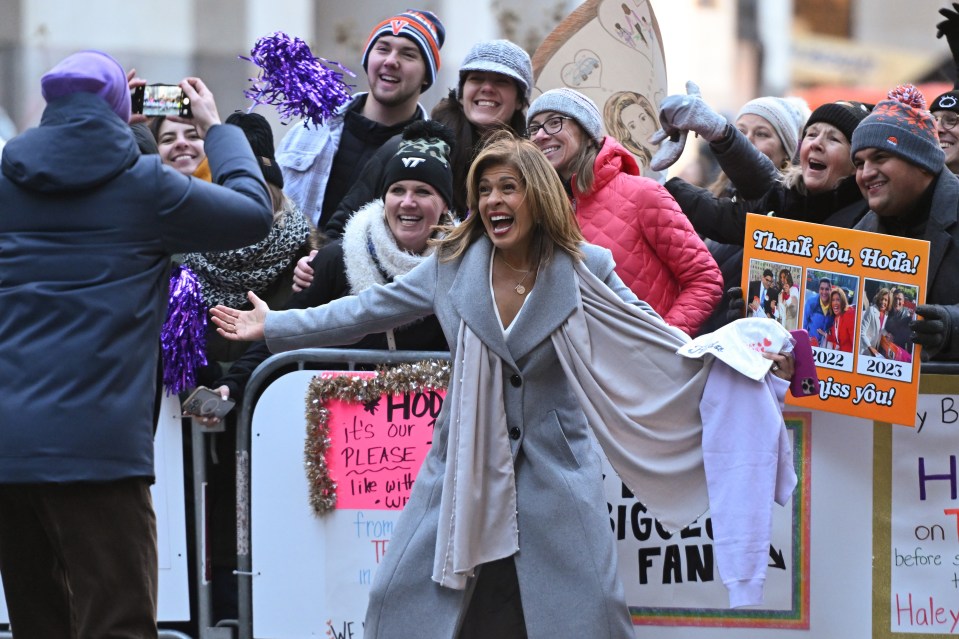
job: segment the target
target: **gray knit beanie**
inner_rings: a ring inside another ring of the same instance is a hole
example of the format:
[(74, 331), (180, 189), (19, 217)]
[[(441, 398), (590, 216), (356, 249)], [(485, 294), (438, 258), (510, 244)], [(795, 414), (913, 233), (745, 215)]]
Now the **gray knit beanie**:
[(889, 99), (879, 102), (872, 111), (856, 128), (852, 135), (851, 156), (866, 148), (877, 148), (899, 157), (934, 174), (938, 173), (944, 166), (945, 155), (940, 146), (934, 118), (926, 108), (925, 99), (916, 87), (907, 84), (898, 86), (887, 94)]
[(467, 74), (471, 71), (484, 71), (498, 73), (512, 78), (519, 84), (523, 96), (528, 103), (533, 83), (531, 59), (524, 49), (507, 40), (492, 40), (478, 43), (474, 45), (464, 59), (459, 71), (458, 97), (462, 99), (463, 91), (463, 85)]
[(602, 117), (595, 103), (589, 97), (575, 90), (563, 87), (547, 91), (534, 100), (527, 113), (527, 126), (537, 114), (545, 112), (554, 112), (573, 118), (593, 140), (600, 142), (603, 136), (602, 131)]
[(785, 98), (770, 96), (765, 96), (749, 101), (742, 107), (736, 117), (737, 122), (741, 116), (748, 114), (756, 115), (768, 121), (775, 131), (781, 142), (788, 158), (795, 157), (799, 142), (800, 132), (810, 113), (808, 105), (800, 98)]

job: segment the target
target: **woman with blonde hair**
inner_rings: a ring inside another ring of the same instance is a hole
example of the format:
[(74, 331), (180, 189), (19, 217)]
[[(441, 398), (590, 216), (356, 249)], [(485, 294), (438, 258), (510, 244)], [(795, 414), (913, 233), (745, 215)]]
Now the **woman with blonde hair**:
[[(600, 459), (593, 448), (591, 430), (620, 474), (667, 530), (680, 529), (709, 506), (697, 453), (704, 443), (699, 401), (705, 386), (703, 362), (680, 357), (674, 352), (687, 338), (661, 321), (617, 278), (609, 251), (584, 243), (558, 175), (535, 145), (506, 133), (495, 136), (472, 164), (467, 183), (471, 217), (436, 243), (436, 254), (395, 282), (306, 311), (273, 312), (253, 295), (254, 312), (215, 308), (212, 317), (222, 334), (233, 339), (266, 339), (272, 351), (345, 342), (434, 312), (451, 342), (452, 381), (435, 427), (433, 441), (373, 582), (364, 630), (369, 639), (587, 636), (608, 639), (633, 639), (634, 631), (618, 577), (614, 541), (610, 532)], [(736, 397), (736, 409), (761, 397), (735, 389), (712, 397)], [(626, 382), (642, 388), (623, 389), (622, 363), (627, 362), (644, 372)], [(776, 354), (776, 374), (791, 375), (792, 361)], [(766, 385), (747, 380), (754, 392)]]

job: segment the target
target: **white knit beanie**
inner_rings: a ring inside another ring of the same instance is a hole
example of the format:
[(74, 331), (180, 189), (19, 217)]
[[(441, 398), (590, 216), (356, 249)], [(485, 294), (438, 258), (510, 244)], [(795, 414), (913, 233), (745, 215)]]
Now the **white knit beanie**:
[(798, 149), (800, 132), (810, 113), (809, 108), (805, 101), (800, 98), (785, 98), (769, 96), (754, 99), (746, 103), (737, 115), (736, 120), (747, 113), (761, 117), (770, 123), (776, 132), (783, 146), (788, 158), (794, 158)]

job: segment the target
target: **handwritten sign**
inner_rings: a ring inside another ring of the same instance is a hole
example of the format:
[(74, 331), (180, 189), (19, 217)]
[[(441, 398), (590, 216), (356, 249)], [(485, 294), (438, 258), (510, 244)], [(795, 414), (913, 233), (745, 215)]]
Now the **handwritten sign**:
[(786, 397), (789, 404), (899, 424), (913, 426), (918, 393), (919, 347), (910, 343), (908, 324), (914, 317), (915, 306), (925, 301), (929, 246), (927, 242), (750, 214), (747, 221), (743, 273), (749, 314), (778, 318), (787, 329), (803, 328), (809, 333), (820, 382), (819, 396)]
[(889, 574), (890, 578), (888, 623), (890, 630), (896, 633), (950, 635), (959, 633), (959, 604), (955, 595), (959, 584), (959, 510), (957, 456), (956, 440), (959, 435), (959, 397), (952, 395), (921, 395), (915, 429), (892, 429), (892, 468)]
[(685, 625), (727, 627), (772, 627), (798, 629), (808, 628), (810, 615), (808, 596), (795, 596), (808, 590), (810, 543), (809, 535), (810, 483), (810, 413), (786, 413), (785, 418), (792, 444), (799, 483), (789, 503), (784, 508), (774, 507), (764, 594), (764, 605), (730, 610), (728, 590), (723, 584), (715, 553), (712, 518), (708, 512), (681, 531), (668, 534), (625, 487), (605, 460), (605, 488), (611, 525), (617, 546), (619, 572), (634, 625), (676, 626)]
[(651, 4), (646, 0), (633, 0), (628, 4), (618, 0), (585, 0), (544, 39), (531, 58), (535, 83), (534, 96), (551, 89), (566, 87), (574, 89), (593, 99), (603, 116), (603, 130), (619, 141), (635, 158), (646, 177), (659, 177), (648, 166), (657, 149), (647, 140), (658, 128), (658, 108), (666, 93), (666, 65), (661, 33)]
[(444, 393), (435, 391), (405, 393), (399, 396), (384, 395), (379, 405), (365, 405), (337, 400), (330, 401), (332, 442), (327, 459), (331, 474), (338, 481), (338, 507), (352, 509), (401, 509), (406, 503), (416, 475), (431, 444), (435, 419), (442, 405)]
[[(363, 396), (362, 401), (352, 397), (323, 399), (329, 444), (325, 456), (330, 475), (337, 484), (337, 509), (401, 510), (407, 502), (416, 476), (432, 442), (434, 424), (443, 404), (446, 390), (420, 387), (419, 390), (398, 390)], [(349, 380), (375, 380), (377, 375), (373, 372), (349, 373)], [(333, 380), (342, 378), (342, 374), (324, 373), (323, 378)]]

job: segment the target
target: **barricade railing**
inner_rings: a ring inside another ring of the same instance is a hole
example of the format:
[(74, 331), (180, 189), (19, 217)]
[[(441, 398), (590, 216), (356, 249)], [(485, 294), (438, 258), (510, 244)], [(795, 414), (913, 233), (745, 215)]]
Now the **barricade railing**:
[(252, 417), (255, 404), (261, 393), (269, 384), (276, 373), (294, 367), (303, 371), (308, 365), (327, 364), (345, 364), (349, 367), (343, 372), (354, 370), (357, 365), (390, 365), (410, 363), (426, 360), (449, 360), (450, 353), (442, 351), (397, 351), (338, 349), (301, 349), (271, 356), (256, 368), (248, 381), (237, 418), (237, 534), (238, 540), (237, 557), (238, 612), (238, 639), (253, 639), (253, 574), (251, 534), (251, 491), (250, 462)]
[[(238, 616), (236, 627), (238, 639), (253, 639), (253, 581), (255, 577), (252, 558), (251, 477), (251, 445), (253, 412), (259, 397), (279, 372), (292, 369), (303, 370), (318, 364), (349, 365), (343, 372), (349, 372), (359, 365), (394, 365), (432, 359), (448, 360), (450, 355), (446, 352), (404, 351), (377, 351), (342, 349), (304, 349), (275, 355), (263, 362), (253, 373), (247, 385), (237, 418), (237, 537), (245, 542), (238, 544), (237, 557)], [(959, 375), (959, 363), (931, 362), (922, 365), (921, 373), (929, 375)], [(317, 372), (324, 369), (317, 367)]]

